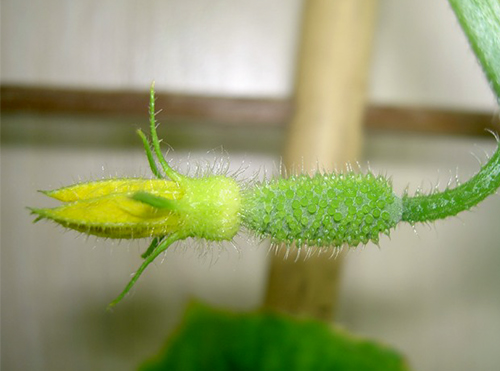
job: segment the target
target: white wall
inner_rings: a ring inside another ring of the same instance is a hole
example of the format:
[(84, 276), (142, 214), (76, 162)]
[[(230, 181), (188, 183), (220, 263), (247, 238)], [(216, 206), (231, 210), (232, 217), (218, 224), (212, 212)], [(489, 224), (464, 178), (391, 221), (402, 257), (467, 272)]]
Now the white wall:
[[(91, 0), (82, 2), (67, 0), (2, 0), (1, 39), (2, 43), (1, 76), (3, 83), (15, 83), (86, 87), (146, 89), (154, 78), (159, 89), (220, 95), (286, 97), (291, 93), (302, 2), (298, 0), (245, 0), (236, 2), (229, 0)], [(382, 0), (376, 36), (370, 93), (370, 100), (377, 103), (492, 110), (495, 106), (493, 97), (446, 0)]]
[[(1, 230), (2, 252), (2, 366), (7, 370), (133, 370), (140, 361), (157, 351), (168, 333), (178, 321), (187, 302), (193, 298), (226, 308), (257, 309), (262, 301), (267, 274), (268, 243), (258, 246), (244, 235), (236, 240), (239, 252), (228, 244), (221, 250), (212, 244), (207, 247), (185, 244), (169, 252), (146, 271), (128, 297), (111, 313), (105, 313), (106, 306), (120, 291), (141, 262), (140, 254), (147, 246), (147, 241), (117, 242), (79, 235), (47, 222), (33, 223), (26, 206), (50, 206), (56, 204), (35, 191), (71, 184), (78, 180), (114, 176), (150, 176), (139, 142), (136, 149), (100, 149), (92, 147), (2, 145), (2, 219)], [(415, 234), (410, 226), (403, 224), (393, 231), (391, 239), (383, 238), (378, 249), (374, 244), (350, 252), (345, 261), (337, 322), (349, 330), (394, 346), (406, 354), (415, 370), (494, 370), (500, 363), (497, 346), (500, 342), (500, 255), (499, 242), (500, 198), (492, 197), (471, 212), (427, 226), (418, 225)], [(458, 166), (460, 179), (468, 179), (478, 168), (477, 161), (470, 154), (471, 150), (484, 160), (483, 150), (491, 153), (495, 148), (493, 139), (474, 140), (409, 136), (374, 135), (366, 139), (366, 155), (373, 169), (392, 176), (396, 193), (400, 195), (408, 184), (413, 190), (422, 183), (427, 190), (439, 180), (443, 188)], [(273, 172), (278, 157), (232, 151), (230, 155), (232, 169), (237, 169), (244, 161), (252, 164), (245, 177), (250, 177), (262, 166)], [(7, 117), (3, 123), (29, 129), (28, 119)], [(211, 158), (198, 148), (192, 158)], [(186, 159), (186, 152), (175, 152), (174, 159)], [(208, 249), (214, 250), (205, 259), (200, 256)], [(110, 124), (102, 121), (95, 124), (107, 128)]]
[[(256, 308), (260, 304), (266, 279), (266, 245), (257, 248), (244, 237), (238, 241), (241, 255), (227, 247), (214, 264), (190, 252), (170, 251), (164, 260), (147, 271), (131, 294), (111, 315), (103, 309), (121, 289), (140, 262), (139, 254), (146, 242), (119, 243), (79, 236), (48, 223), (33, 224), (25, 206), (46, 206), (50, 204), (36, 189), (49, 189), (83, 179), (112, 175), (130, 176), (148, 174), (146, 162), (139, 145), (135, 149), (31, 145), (30, 139), (53, 135), (52, 124), (72, 138), (93, 127), (99, 139), (123, 135), (123, 131), (96, 117), (71, 122), (72, 117), (59, 117), (60, 122), (34, 122), (41, 117), (4, 115), (1, 122), (25, 136), (22, 143), (2, 143), (1, 167), (2, 175), (1, 201), (2, 365), (6, 370), (134, 370), (138, 362), (156, 351), (179, 317), (187, 300), (194, 297), (228, 308)], [(290, 94), (301, 2), (297, 0), (244, 0), (124, 1), (2, 0), (1, 82), (83, 87), (146, 89), (154, 78), (160, 89), (222, 95), (286, 97)], [(493, 197), (473, 211), (429, 227), (417, 227), (418, 237), (409, 226), (401, 226), (378, 248), (372, 245), (349, 254), (346, 261), (338, 320), (350, 330), (379, 339), (402, 350), (416, 370), (493, 370), (500, 364), (496, 345), (500, 343), (499, 198)], [(492, 96), (445, 0), (390, 0), (380, 2), (380, 20), (376, 37), (370, 95), (371, 102), (494, 110)], [(365, 154), (373, 167), (393, 176), (397, 194), (408, 185), (446, 183), (457, 165), (462, 179), (468, 178), (479, 167), (469, 152), (494, 151), (494, 141), (376, 134), (365, 139)], [(232, 166), (238, 167), (243, 159), (253, 163), (249, 176), (262, 165), (271, 170), (278, 157), (234, 151), (231, 155)], [(188, 149), (200, 154), (207, 147)]]

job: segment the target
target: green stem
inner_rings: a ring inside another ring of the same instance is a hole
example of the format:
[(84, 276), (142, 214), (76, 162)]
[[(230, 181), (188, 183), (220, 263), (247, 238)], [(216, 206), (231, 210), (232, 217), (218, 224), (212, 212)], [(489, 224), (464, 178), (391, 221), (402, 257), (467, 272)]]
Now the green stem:
[(477, 174), (466, 182), (455, 188), (428, 195), (421, 195), (413, 197), (403, 196), (403, 209), (402, 220), (411, 223), (432, 221), (455, 215), (462, 211), (467, 210), (476, 205), (488, 196), (496, 191), (500, 186), (500, 147), (498, 147), (496, 152), (480, 170)]

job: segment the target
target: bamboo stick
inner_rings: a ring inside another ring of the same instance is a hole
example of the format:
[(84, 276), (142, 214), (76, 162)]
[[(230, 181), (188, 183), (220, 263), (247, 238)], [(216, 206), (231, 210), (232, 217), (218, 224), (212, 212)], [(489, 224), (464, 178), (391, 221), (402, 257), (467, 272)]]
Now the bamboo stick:
[[(307, 0), (305, 5), (294, 101), (295, 111), (289, 127), (285, 159), (286, 168), (312, 173), (319, 167), (328, 171), (359, 158), (361, 142), (363, 109), (365, 105), (367, 73), (377, 6), (377, 0)], [(265, 302), (265, 307), (297, 315), (305, 315), (331, 321), (334, 312), (341, 259), (329, 259), (326, 254), (295, 262), (297, 250), (292, 250), (288, 258), (284, 260), (285, 248), (272, 258)]]

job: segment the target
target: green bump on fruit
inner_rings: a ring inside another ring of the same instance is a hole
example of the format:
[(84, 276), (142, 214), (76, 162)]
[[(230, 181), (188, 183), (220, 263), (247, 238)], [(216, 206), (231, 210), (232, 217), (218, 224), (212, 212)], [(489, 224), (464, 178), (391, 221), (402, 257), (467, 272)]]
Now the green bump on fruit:
[[(370, 241), (378, 242), (380, 232), (385, 233), (400, 221), (403, 209), (401, 199), (394, 195), (390, 182), (382, 177), (375, 177), (371, 174), (356, 174), (351, 172), (340, 174), (318, 174), (314, 176), (300, 175), (285, 179), (277, 179), (259, 184), (249, 190), (243, 195), (241, 216), (243, 225), (249, 230), (253, 231), (262, 237), (270, 237), (274, 242), (290, 244), (294, 242), (299, 246), (304, 244), (336, 247), (346, 244), (353, 246)], [(272, 194), (272, 198), (265, 196)]]

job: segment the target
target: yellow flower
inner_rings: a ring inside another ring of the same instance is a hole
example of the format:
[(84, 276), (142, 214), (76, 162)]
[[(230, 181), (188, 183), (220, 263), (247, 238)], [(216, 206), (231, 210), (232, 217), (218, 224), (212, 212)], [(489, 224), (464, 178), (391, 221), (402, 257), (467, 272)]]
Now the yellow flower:
[[(190, 178), (174, 171), (168, 164), (161, 153), (156, 127), (154, 104), (154, 83), (150, 92), (150, 128), (156, 160), (153, 156), (150, 143), (140, 129), (138, 133), (142, 139), (151, 170), (158, 179), (125, 178), (104, 180), (78, 184), (42, 193), (65, 203), (57, 208), (32, 208), (31, 211), (39, 217), (35, 220), (46, 219), (52, 220), (65, 227), (89, 234), (103, 237), (129, 239), (134, 238), (153, 237), (151, 244), (143, 255), (144, 261), (123, 291), (109, 306), (114, 306), (126, 295), (148, 265), (174, 242), (191, 237), (203, 238), (212, 241), (231, 240), (239, 230), (241, 225), (241, 193), (240, 186), (233, 178), (221, 175), (212, 175), (200, 178)], [(158, 161), (164, 174), (157, 168)]]
[(166, 200), (177, 200), (183, 198), (183, 192), (180, 186), (175, 182), (163, 179), (112, 179), (78, 184), (42, 193), (66, 203), (61, 206), (50, 209), (31, 209), (40, 216), (37, 220), (45, 218), (52, 220), (66, 227), (85, 233), (108, 238), (137, 238), (161, 236), (170, 234), (178, 229), (179, 216), (171, 210), (154, 207), (132, 197), (139, 192), (145, 192)]
[(66, 227), (85, 233), (102, 237), (132, 239), (130, 238), (161, 237), (174, 234), (180, 239), (191, 237), (205, 238), (212, 241), (231, 240), (240, 228), (241, 197), (239, 184), (229, 177), (215, 175), (203, 178), (192, 178), (184, 177), (177, 182), (163, 179), (113, 179), (79, 184), (42, 193), (66, 203), (61, 206), (50, 209), (30, 209), (39, 216), (37, 220), (50, 219)]

